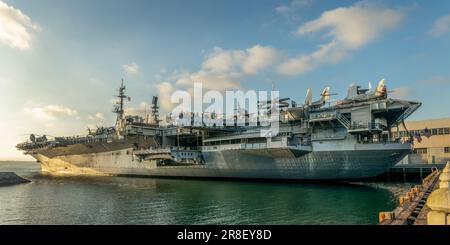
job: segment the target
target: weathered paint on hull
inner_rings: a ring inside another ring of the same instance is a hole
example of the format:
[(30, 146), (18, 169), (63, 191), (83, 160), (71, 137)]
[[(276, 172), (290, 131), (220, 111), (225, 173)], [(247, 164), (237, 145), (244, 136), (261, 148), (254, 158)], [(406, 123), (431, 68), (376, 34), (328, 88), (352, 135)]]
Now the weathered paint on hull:
[(332, 151), (311, 152), (300, 156), (291, 150), (282, 148), (276, 149), (246, 150), (231, 150), (204, 152), (205, 165), (169, 166), (157, 166), (155, 161), (139, 161), (132, 153), (132, 147), (119, 150), (82, 154), (48, 157), (40, 153), (32, 155), (41, 163), (43, 171), (55, 174), (94, 175), (135, 175), (169, 177), (197, 177), (220, 178), (247, 178), (270, 179), (285, 179), (308, 180), (366, 178), (376, 176), (386, 171), (404, 157), (410, 151), (406, 149), (376, 150)]

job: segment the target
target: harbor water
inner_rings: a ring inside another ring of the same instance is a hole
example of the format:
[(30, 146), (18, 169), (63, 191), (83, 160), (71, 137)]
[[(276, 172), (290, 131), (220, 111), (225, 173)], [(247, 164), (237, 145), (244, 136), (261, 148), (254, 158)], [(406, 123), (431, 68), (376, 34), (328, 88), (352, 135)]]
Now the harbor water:
[(39, 165), (34, 162), (0, 162), (0, 171), (13, 171), (33, 182), (17, 185), (0, 187), (0, 224), (377, 224), (379, 211), (392, 210), (397, 206), (398, 195), (411, 187), (415, 183), (384, 183), (376, 182), (362, 183), (275, 183), (210, 180), (197, 180), (124, 177), (58, 177), (42, 174)]

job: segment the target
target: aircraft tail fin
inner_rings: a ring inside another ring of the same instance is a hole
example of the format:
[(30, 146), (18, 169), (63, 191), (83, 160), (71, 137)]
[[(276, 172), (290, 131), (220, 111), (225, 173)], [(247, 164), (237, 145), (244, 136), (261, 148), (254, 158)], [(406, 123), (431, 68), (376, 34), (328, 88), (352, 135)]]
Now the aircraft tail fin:
[(303, 103), (307, 106), (311, 105), (312, 103), (312, 92), (310, 88), (309, 87), (306, 93), (305, 103)]
[(321, 98), (319, 99), (323, 102), (327, 102), (325, 101), (329, 100), (330, 96), (330, 87), (325, 87), (321, 94)]
[(383, 79), (378, 83), (375, 94), (378, 96), (380, 96), (386, 94), (386, 92), (385, 79)]

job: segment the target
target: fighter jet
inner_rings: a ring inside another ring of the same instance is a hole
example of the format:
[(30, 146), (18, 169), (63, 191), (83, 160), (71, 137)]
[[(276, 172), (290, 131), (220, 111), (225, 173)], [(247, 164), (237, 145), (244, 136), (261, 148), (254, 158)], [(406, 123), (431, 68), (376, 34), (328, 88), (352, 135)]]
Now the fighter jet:
[(359, 86), (355, 84), (353, 84), (349, 87), (348, 92), (346, 98), (342, 100), (337, 102), (338, 105), (348, 104), (349, 103), (366, 101), (374, 99), (383, 99), (387, 97), (387, 90), (385, 85), (385, 81), (383, 78), (378, 84), (375, 91), (371, 91), (371, 87), (369, 82), (369, 89), (363, 89)]
[(280, 109), (284, 108), (289, 107), (289, 102), (290, 98), (282, 98), (282, 99), (275, 100), (277, 99), (262, 101), (258, 101), (258, 108), (261, 109), (269, 109), (273, 107), (277, 107)]
[(321, 96), (317, 101), (313, 102), (312, 99), (312, 91), (309, 87), (308, 90), (307, 89), (305, 100), (303, 105), (295, 106), (291, 107), (293, 108), (288, 108), (287, 112), (290, 118), (297, 120), (302, 118), (306, 118), (308, 113), (308, 108), (318, 108), (324, 105), (325, 105), (326, 101), (328, 101), (331, 94), (330, 93), (330, 87), (327, 87), (322, 91)]
[[(330, 94), (330, 87), (325, 87), (322, 92), (320, 96), (319, 100), (315, 101), (316, 102), (309, 103), (308, 107), (313, 108), (318, 108), (324, 106), (325, 104), (329, 99), (332, 94)], [(311, 93), (307, 94), (307, 102), (310, 102), (312, 97)], [(311, 91), (309, 90), (308, 90), (309, 92)]]

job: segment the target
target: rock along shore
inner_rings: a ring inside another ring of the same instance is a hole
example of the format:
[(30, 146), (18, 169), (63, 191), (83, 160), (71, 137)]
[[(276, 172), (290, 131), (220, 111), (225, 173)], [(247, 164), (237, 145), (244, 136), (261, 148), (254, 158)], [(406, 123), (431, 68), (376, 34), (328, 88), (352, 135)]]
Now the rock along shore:
[(27, 183), (32, 181), (23, 178), (17, 175), (16, 173), (12, 172), (0, 172), (0, 186), (14, 185), (16, 184)]

